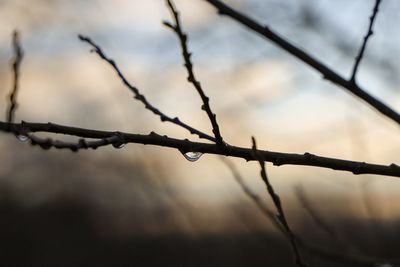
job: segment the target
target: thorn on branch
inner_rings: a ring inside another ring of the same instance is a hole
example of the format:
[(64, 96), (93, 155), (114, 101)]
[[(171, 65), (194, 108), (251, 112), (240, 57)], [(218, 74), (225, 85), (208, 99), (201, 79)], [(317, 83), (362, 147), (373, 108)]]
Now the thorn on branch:
[(167, 27), (173, 29), (171, 30), (175, 30), (173, 26), (170, 22), (166, 21), (161, 22), (163, 23), (163, 25)]

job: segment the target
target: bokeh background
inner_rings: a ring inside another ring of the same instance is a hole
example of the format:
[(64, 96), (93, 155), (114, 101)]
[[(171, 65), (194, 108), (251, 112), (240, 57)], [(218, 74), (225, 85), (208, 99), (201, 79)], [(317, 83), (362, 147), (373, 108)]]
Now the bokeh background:
[[(0, 218), (3, 259), (20, 266), (250, 266), (291, 266), (290, 248), (280, 234), (245, 195), (220, 157), (208, 155), (193, 163), (186, 160), (177, 150), (130, 144), (121, 149), (107, 148), (76, 153), (68, 151), (44, 151), (19, 141), (13, 136), (2, 134), (0, 140)], [(78, 40), (77, 33), (88, 35), (100, 45), (106, 54), (114, 59), (126, 76), (155, 106), (201, 130), (211, 133), (210, 123), (201, 108), (201, 100), (187, 81), (178, 41), (175, 35), (162, 25), (162, 20), (172, 20), (164, 2), (160, 0), (109, 1), (105, 0), (0, 0), (0, 105), (5, 112), (12, 79), (10, 68), (12, 30), (17, 29), (21, 32), (25, 56), (21, 69), (21, 89), (18, 96), (17, 121), (51, 122), (88, 128), (147, 134), (151, 131), (177, 138), (197, 138), (171, 124), (163, 123), (136, 101), (108, 65), (93, 54), (88, 46)], [(200, 0), (176, 0), (189, 41), (196, 73), (210, 99), (225, 141), (235, 145), (249, 147), (251, 135), (256, 137), (260, 148), (276, 151), (315, 154), (384, 164), (399, 163), (400, 138), (398, 126), (340, 88), (326, 81), (315, 71), (230, 19), (218, 16), (210, 5)], [(400, 186), (398, 179), (370, 175), (354, 176), (347, 173), (309, 167), (268, 165), (270, 179), (281, 197), (290, 223), (295, 233), (312, 243), (329, 247), (336, 251), (395, 260), (400, 207), (397, 203)], [(344, 76), (349, 77), (354, 60), (366, 31), (374, 1), (292, 0), (236, 0), (226, 2), (270, 27)], [(400, 107), (399, 69), (400, 37), (398, 32), (400, 4), (397, 0), (387, 0), (382, 3), (366, 53), (358, 73), (358, 81), (367, 91), (399, 111)], [(260, 178), (258, 164), (231, 159), (250, 188), (273, 208)], [(310, 213), (315, 213), (329, 225), (329, 231), (320, 226)], [(311, 204), (306, 209), (304, 198)]]

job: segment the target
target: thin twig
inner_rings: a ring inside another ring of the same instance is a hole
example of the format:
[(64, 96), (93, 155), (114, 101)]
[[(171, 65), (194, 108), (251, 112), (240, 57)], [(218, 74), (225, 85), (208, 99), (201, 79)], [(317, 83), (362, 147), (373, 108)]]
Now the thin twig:
[(99, 57), (108, 63), (114, 70), (125, 86), (131, 90), (134, 95), (134, 98), (143, 103), (146, 109), (150, 110), (152, 112), (156, 115), (159, 116), (161, 121), (167, 121), (177, 125), (187, 130), (192, 134), (198, 135), (201, 138), (209, 140), (215, 142), (215, 138), (194, 128), (183, 122), (177, 117), (171, 118), (173, 117), (168, 116), (154, 106), (148, 101), (144, 95), (140, 93), (139, 89), (131, 84), (125, 77), (122, 72), (119, 68), (114, 60), (106, 56), (100, 47), (93, 41), (88, 37), (82, 35), (78, 35), (80, 40), (87, 43), (93, 47), (91, 51), (96, 53)]
[[(319, 156), (308, 153), (301, 154), (277, 152), (264, 150), (258, 150), (257, 154), (261, 157), (263, 161), (270, 162), (277, 166), (286, 165), (300, 165), (326, 168), (335, 170), (348, 171), (354, 174), (373, 174), (397, 177), (400, 177), (400, 166), (394, 163), (387, 165), (381, 165)], [(255, 158), (251, 149), (235, 146), (228, 146), (225, 148), (214, 144), (177, 139), (159, 135), (154, 133), (146, 135), (119, 132), (124, 138), (126, 143), (131, 143), (146, 144), (174, 148), (184, 152), (192, 151), (241, 158), (249, 161), (260, 160)], [(9, 123), (0, 121), (0, 131), (13, 133), (18, 135), (33, 132), (42, 132), (63, 134), (85, 138), (101, 139), (115, 135), (116, 131), (103, 131), (59, 125), (52, 123), (31, 123), (27, 122), (17, 123)]]
[(203, 103), (201, 109), (205, 111), (207, 114), (211, 123), (213, 132), (215, 137), (216, 143), (220, 145), (224, 145), (224, 142), (220, 132), (219, 126), (217, 122), (215, 113), (212, 112), (209, 102), (209, 97), (206, 96), (200, 82), (196, 78), (193, 69), (193, 65), (190, 58), (192, 54), (188, 51), (187, 42), (188, 36), (182, 30), (181, 26), (178, 12), (171, 1), (167, 0), (167, 4), (171, 12), (175, 22), (175, 26), (168, 22), (163, 22), (165, 26), (171, 29), (175, 32), (179, 39), (182, 51), (182, 55), (184, 60), (184, 65), (187, 71), (188, 75), (187, 79), (195, 88), (200, 96)]
[(14, 53), (14, 57), (12, 61), (13, 81), (12, 91), (11, 92), (9, 96), (9, 106), (7, 110), (7, 122), (11, 124), (14, 120), (14, 114), (17, 107), (18, 106), (17, 101), (17, 96), (19, 85), (20, 67), (23, 57), (23, 51), (21, 46), (20, 41), (19, 33), (16, 31), (13, 32), (13, 37), (12, 42)]
[(260, 175), (266, 186), (269, 194), (277, 210), (277, 214), (276, 216), (278, 220), (282, 225), (287, 233), (289, 237), (293, 252), (294, 256), (295, 264), (300, 267), (304, 267), (308, 266), (303, 259), (299, 250), (297, 243), (296, 238), (289, 225), (286, 218), (285, 214), (283, 210), (282, 203), (279, 196), (275, 191), (273, 187), (268, 178), (266, 171), (265, 163), (262, 157), (257, 150), (256, 141), (254, 137), (252, 137), (252, 144), (253, 142), (252, 151), (254, 156), (259, 163), (261, 168)]
[(360, 63), (363, 57), (366, 46), (368, 40), (372, 35), (373, 34), (372, 27), (379, 10), (379, 6), (381, 2), (381, 0), (376, 0), (375, 5), (373, 9), (372, 14), (370, 17), (370, 21), (367, 33), (364, 38), (360, 49), (358, 54), (355, 59), (355, 62), (353, 68), (351, 77), (351, 81), (356, 84), (356, 74)]
[(400, 126), (400, 114), (390, 107), (368, 93), (352, 81), (344, 78), (339, 74), (303, 50), (299, 48), (276, 33), (267, 26), (263, 26), (250, 17), (240, 13), (222, 2), (218, 0), (203, 0), (214, 6), (221, 15), (226, 15), (243, 25), (263, 36), (287, 52), (313, 68), (322, 74), (323, 78), (332, 82), (353, 94), (367, 103), (381, 113), (394, 121)]

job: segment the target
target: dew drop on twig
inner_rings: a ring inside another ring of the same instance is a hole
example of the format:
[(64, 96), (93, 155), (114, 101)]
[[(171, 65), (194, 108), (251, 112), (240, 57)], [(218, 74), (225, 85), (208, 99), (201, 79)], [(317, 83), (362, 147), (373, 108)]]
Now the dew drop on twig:
[(29, 140), (29, 136), (21, 134), (20, 134), (16, 136), (19, 141), (24, 142), (28, 141)]
[(117, 149), (123, 148), (125, 145), (125, 143), (113, 143), (112, 146)]
[(182, 153), (183, 155), (188, 161), (193, 162), (197, 161), (203, 154), (204, 153), (198, 152), (185, 152), (187, 153)]

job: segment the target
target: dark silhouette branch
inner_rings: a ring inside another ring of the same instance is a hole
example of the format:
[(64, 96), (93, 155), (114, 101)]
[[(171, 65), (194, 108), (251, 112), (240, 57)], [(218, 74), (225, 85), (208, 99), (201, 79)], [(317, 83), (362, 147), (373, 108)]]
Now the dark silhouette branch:
[(370, 21), (367, 33), (364, 38), (361, 47), (357, 56), (356, 56), (351, 77), (351, 82), (352, 80), (355, 84), (356, 82), (356, 74), (360, 63), (363, 57), (366, 46), (367, 43), (369, 38), (371, 37), (373, 33), (372, 28), (377, 14), (379, 10), (379, 6), (381, 2), (381, 0), (376, 0), (376, 2), (372, 12), (372, 14), (370, 17)]
[(82, 35), (78, 35), (80, 40), (87, 43), (92, 46), (93, 49), (91, 51), (96, 53), (99, 57), (108, 63), (114, 70), (125, 86), (131, 90), (134, 95), (134, 98), (143, 103), (146, 109), (150, 110), (152, 112), (156, 115), (159, 116), (161, 121), (167, 121), (179, 126), (187, 130), (192, 134), (198, 135), (201, 138), (209, 140), (214, 142), (215, 138), (194, 128), (183, 122), (177, 117), (172, 117), (168, 116), (161, 111), (149, 102), (145, 96), (140, 93), (139, 89), (130, 83), (125, 77), (122, 72), (119, 68), (114, 60), (106, 56), (100, 47), (93, 41), (88, 37)]
[[(279, 195), (275, 191), (267, 175), (265, 162), (271, 162), (275, 165), (298, 165), (328, 168), (335, 170), (349, 171), (355, 174), (373, 174), (400, 177), (400, 167), (394, 163), (388, 166), (375, 164), (317, 156), (309, 153), (299, 154), (275, 152), (257, 149), (255, 138), (252, 139), (253, 145), (251, 149), (242, 147), (230, 146), (224, 142), (215, 115), (212, 111), (209, 103), (209, 99), (195, 76), (187, 43), (187, 36), (182, 29), (178, 13), (171, 0), (165, 0), (171, 12), (175, 23), (163, 22), (166, 26), (175, 32), (179, 40), (186, 70), (188, 74), (188, 80), (195, 88), (200, 96), (203, 103), (201, 109), (205, 111), (211, 123), (214, 137), (200, 131), (183, 122), (177, 117), (173, 118), (168, 116), (151, 104), (139, 90), (128, 81), (113, 59), (107, 57), (100, 47), (88, 37), (79, 34), (80, 40), (89, 44), (97, 55), (112, 67), (124, 85), (132, 91), (135, 98), (144, 104), (145, 108), (160, 117), (161, 121), (168, 121), (177, 125), (200, 137), (213, 142), (211, 143), (194, 142), (187, 139), (182, 140), (160, 135), (154, 132), (146, 135), (119, 132), (101, 131), (67, 126), (50, 123), (30, 123), (26, 122), (14, 123), (13, 119), (17, 103), (17, 96), (20, 72), (20, 66), (23, 55), (18, 33), (14, 32), (13, 41), (14, 55), (13, 66), (14, 81), (9, 100), (10, 104), (6, 121), (0, 121), (0, 131), (14, 134), (22, 141), (30, 140), (30, 143), (45, 150), (53, 148), (60, 149), (68, 149), (75, 152), (84, 149), (96, 149), (100, 147), (111, 145), (116, 148), (120, 148), (129, 143), (147, 144), (172, 148), (177, 150), (184, 154), (188, 152), (222, 155), (233, 157), (242, 158), (248, 161), (257, 161), (261, 168), (260, 174), (275, 207), (277, 211), (277, 215), (256, 195), (244, 181), (230, 160), (222, 159), (231, 170), (236, 181), (244, 192), (257, 206), (260, 210), (290, 241), (296, 265), (303, 267), (307, 266), (300, 253), (299, 247), (318, 256), (335, 261), (354, 264), (354, 266), (376, 266), (378, 261), (374, 259), (353, 257), (349, 255), (344, 255), (311, 245), (296, 237), (289, 226)], [(348, 81), (313, 57), (281, 37), (266, 26), (262, 26), (250, 18), (237, 12), (218, 0), (205, 0), (217, 8), (221, 14), (227, 15), (262, 35), (318, 71), (327, 79), (341, 86), (368, 103), (383, 114), (400, 124), (400, 115), (395, 111), (366, 92), (357, 85), (355, 79), (358, 67), (363, 57), (367, 42), (372, 33), (373, 24), (378, 11), (381, 0), (377, 0), (371, 16), (368, 31), (364, 39), (360, 50), (356, 58), (351, 78)], [(333, 236), (336, 235), (314, 211), (304, 195), (299, 197), (304, 206), (318, 225)], [(42, 138), (35, 134), (38, 132), (69, 135), (78, 137), (77, 141), (64, 141), (54, 138)]]
[(323, 78), (335, 83), (364, 101), (381, 113), (394, 121), (400, 125), (400, 114), (364, 90), (350, 79), (348, 80), (339, 75), (339, 74), (318, 60), (313, 56), (307, 53), (282, 37), (267, 26), (263, 26), (251, 18), (235, 10), (222, 2), (218, 0), (203, 0), (214, 6), (218, 10), (219, 14), (230, 17), (239, 23), (256, 32), (269, 40), (290, 54), (302, 61), (322, 74)]
[(41, 147), (41, 148), (45, 150), (49, 149), (53, 147), (59, 149), (69, 149), (74, 152), (75, 152), (81, 149), (87, 149), (89, 148), (96, 149), (103, 146), (113, 145), (116, 148), (120, 148), (124, 146), (124, 142), (122, 137), (116, 132), (115, 135), (109, 137), (96, 140), (88, 140), (81, 138), (76, 142), (68, 142), (50, 138), (41, 138), (32, 134), (27, 135), (32, 145), (37, 145)]
[[(153, 145), (174, 148), (184, 152), (198, 152), (210, 154), (223, 155), (233, 157), (242, 158), (248, 161), (259, 160), (254, 157), (252, 150), (248, 148), (233, 146), (222, 147), (218, 145), (214, 144), (190, 141), (186, 139), (182, 140), (159, 135), (155, 133), (146, 135), (118, 132), (103, 131), (73, 127), (49, 123), (30, 123), (26, 122), (18, 123), (10, 123), (0, 121), (0, 131), (13, 133), (17, 135), (21, 134), (25, 135), (31, 132), (42, 132), (63, 134), (85, 138), (99, 139), (108, 138), (115, 135), (117, 133), (123, 137), (126, 143), (133, 143)], [(397, 177), (400, 177), (400, 166), (393, 163), (389, 165), (381, 165), (355, 161), (324, 157), (308, 153), (301, 154), (277, 152), (264, 150), (258, 150), (259, 155), (263, 161), (272, 162), (275, 166), (288, 165), (300, 165), (326, 168), (335, 170), (348, 171), (354, 174), (373, 174)]]
[(190, 58), (191, 54), (188, 49), (187, 45), (187, 41), (188, 37), (183, 31), (181, 27), (178, 11), (170, 0), (167, 0), (166, 2), (172, 14), (172, 16), (175, 22), (175, 26), (168, 22), (164, 22), (165, 27), (166, 26), (175, 32), (179, 39), (182, 51), (182, 55), (184, 60), (184, 65), (187, 71), (188, 75), (187, 80), (192, 83), (195, 88), (200, 96), (203, 103), (201, 109), (205, 111), (211, 123), (213, 132), (215, 137), (216, 143), (220, 145), (224, 145), (224, 142), (220, 132), (219, 126), (216, 119), (216, 114), (212, 112), (209, 102), (209, 97), (206, 96), (200, 82), (196, 78), (193, 69), (193, 65)]
[(257, 149), (255, 137), (252, 137), (252, 152), (255, 159), (259, 162), (261, 169), (260, 173), (261, 177), (267, 188), (268, 193), (272, 200), (277, 211), (277, 215), (276, 216), (278, 220), (281, 224), (285, 230), (289, 238), (293, 253), (294, 257), (295, 264), (300, 267), (304, 267), (308, 266), (303, 259), (299, 250), (296, 238), (290, 227), (288, 223), (283, 209), (281, 200), (279, 196), (275, 191), (273, 187), (268, 178), (265, 165), (263, 158)]
[(20, 40), (19, 33), (16, 31), (13, 32), (12, 44), (14, 52), (14, 57), (12, 61), (13, 80), (13, 84), (11, 92), (9, 96), (9, 106), (6, 114), (7, 120), (10, 123), (14, 121), (14, 114), (17, 107), (18, 106), (17, 101), (17, 96), (19, 85), (20, 67), (23, 57), (23, 52), (22, 48), (20, 44)]

